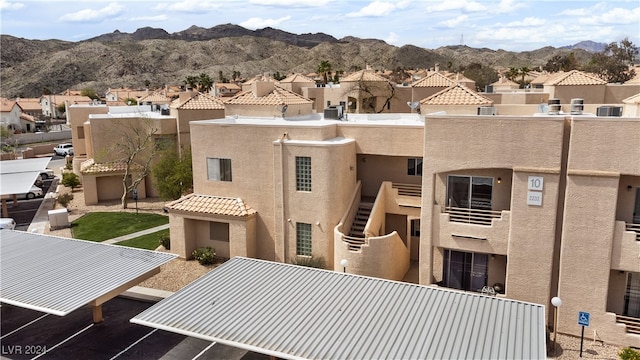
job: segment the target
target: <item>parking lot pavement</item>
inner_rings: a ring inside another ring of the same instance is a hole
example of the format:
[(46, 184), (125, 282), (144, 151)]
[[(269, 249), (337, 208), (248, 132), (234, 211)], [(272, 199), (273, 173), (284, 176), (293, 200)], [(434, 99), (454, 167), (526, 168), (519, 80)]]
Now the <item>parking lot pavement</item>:
[(99, 324), (92, 324), (92, 308), (86, 307), (79, 309), (64, 317), (60, 317), (6, 304), (1, 305), (0, 347), (2, 359), (159, 359), (171, 360), (196, 359), (200, 360), (209, 359), (267, 360), (268, 356), (207, 341), (135, 324), (128, 322), (131, 318), (150, 307), (153, 303), (118, 297), (103, 304), (104, 321)]
[[(38, 210), (44, 199), (43, 197), (32, 199), (18, 199), (15, 205), (12, 200), (8, 200), (7, 203), (8, 217), (13, 218), (16, 222), (16, 230), (27, 231)], [(55, 186), (54, 181), (57, 185), (57, 180), (49, 179), (44, 181), (39, 187), (42, 188), (44, 194), (46, 194), (52, 186)], [(50, 190), (56, 190), (54, 188)]]

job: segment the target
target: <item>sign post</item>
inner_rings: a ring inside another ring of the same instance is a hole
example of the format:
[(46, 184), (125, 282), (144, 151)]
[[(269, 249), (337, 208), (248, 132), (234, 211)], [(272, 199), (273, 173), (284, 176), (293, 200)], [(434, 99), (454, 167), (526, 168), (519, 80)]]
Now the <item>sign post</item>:
[(138, 214), (138, 195), (137, 188), (134, 188), (133, 191), (133, 197), (135, 201), (136, 210), (136, 214)]
[(584, 334), (585, 326), (589, 326), (590, 324), (590, 313), (581, 311), (579, 311), (578, 320), (578, 325), (582, 326), (581, 336), (580, 351), (580, 357), (582, 357), (583, 347)]

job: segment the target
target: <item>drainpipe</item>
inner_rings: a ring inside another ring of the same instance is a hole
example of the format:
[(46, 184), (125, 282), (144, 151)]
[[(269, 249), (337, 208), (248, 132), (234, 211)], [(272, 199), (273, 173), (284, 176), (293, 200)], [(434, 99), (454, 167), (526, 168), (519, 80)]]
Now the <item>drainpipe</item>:
[(280, 149), (280, 180), (281, 186), (280, 190), (281, 192), (280, 196), (281, 212), (281, 223), (282, 245), (282, 251), (283, 257), (282, 262), (286, 262), (287, 256), (287, 227), (289, 222), (285, 218), (285, 187), (284, 180), (285, 176), (284, 153), (284, 143), (285, 139), (288, 139), (288, 132), (284, 132), (280, 139), (278, 141)]

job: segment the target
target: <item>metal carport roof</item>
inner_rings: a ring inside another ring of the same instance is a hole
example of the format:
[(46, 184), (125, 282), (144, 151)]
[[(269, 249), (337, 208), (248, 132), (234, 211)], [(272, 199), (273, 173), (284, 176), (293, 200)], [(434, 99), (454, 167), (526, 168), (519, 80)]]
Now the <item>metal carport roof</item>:
[(0, 230), (0, 302), (63, 316), (85, 305), (92, 305), (96, 307), (158, 272), (161, 265), (175, 258), (177, 255), (127, 247), (11, 230)]
[(506, 358), (511, 359), (546, 359), (545, 310), (543, 305), (450, 290), (260, 260), (236, 257), (133, 318), (131, 322), (283, 358), (296, 359), (425, 359), (429, 358), (484, 359)]
[(45, 169), (51, 159), (49, 156), (45, 158), (38, 158), (0, 161), (0, 195), (9, 195), (27, 193), (36, 180), (41, 171)]

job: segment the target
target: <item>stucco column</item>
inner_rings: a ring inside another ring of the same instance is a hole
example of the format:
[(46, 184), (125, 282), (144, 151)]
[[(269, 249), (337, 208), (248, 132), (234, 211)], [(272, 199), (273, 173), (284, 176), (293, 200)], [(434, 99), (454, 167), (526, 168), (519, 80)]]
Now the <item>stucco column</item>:
[(419, 265), (419, 284), (428, 285), (433, 282), (433, 244), (437, 234), (437, 229), (434, 228), (435, 224), (433, 211), (435, 194), (434, 186), (435, 182), (435, 174), (431, 173), (424, 173), (422, 180), (422, 201), (420, 238)]

